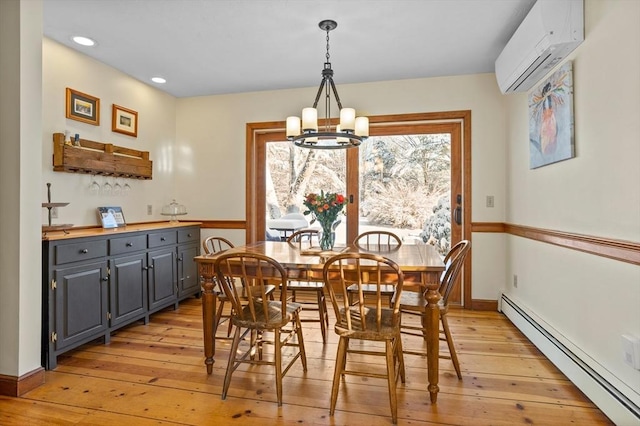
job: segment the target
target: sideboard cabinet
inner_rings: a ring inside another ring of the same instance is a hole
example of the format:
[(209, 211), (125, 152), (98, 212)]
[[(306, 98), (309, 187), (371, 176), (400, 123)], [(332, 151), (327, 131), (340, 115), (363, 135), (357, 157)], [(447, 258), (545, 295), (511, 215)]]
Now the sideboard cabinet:
[(164, 223), (131, 225), (124, 229), (110, 230), (81, 230), (45, 236), (43, 243), (42, 364), (47, 370), (57, 367), (57, 356), (97, 338), (104, 338), (105, 343), (109, 343), (111, 331), (141, 319), (147, 324), (150, 314), (170, 306), (178, 307), (178, 302), (188, 297), (199, 296), (200, 286), (194, 257), (199, 256), (200, 238), (200, 223), (184, 222), (174, 224)]

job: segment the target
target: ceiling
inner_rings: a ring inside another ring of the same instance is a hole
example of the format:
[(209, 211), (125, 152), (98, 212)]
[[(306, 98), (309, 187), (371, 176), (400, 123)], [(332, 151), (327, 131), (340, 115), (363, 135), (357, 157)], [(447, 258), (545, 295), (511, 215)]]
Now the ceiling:
[[(326, 34), (317, 26), (322, 19), (336, 20), (339, 27), (330, 33), (330, 56), (336, 85), (354, 83), (494, 72), (494, 62), (511, 36), (536, 0), (44, 0), (44, 35), (176, 97), (183, 97), (319, 86), (326, 50)], [(84, 47), (71, 42), (71, 36), (87, 36), (97, 41), (97, 47)], [(152, 76), (163, 76), (168, 82), (161, 85), (149, 81)]]

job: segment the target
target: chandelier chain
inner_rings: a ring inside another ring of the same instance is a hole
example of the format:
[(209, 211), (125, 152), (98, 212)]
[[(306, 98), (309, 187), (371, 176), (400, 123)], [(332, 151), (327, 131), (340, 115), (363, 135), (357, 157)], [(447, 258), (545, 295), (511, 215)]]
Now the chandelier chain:
[(330, 47), (329, 42), (329, 34), (330, 30), (331, 29), (327, 28), (326, 33), (326, 61), (329, 62), (330, 62), (330, 55), (329, 51)]

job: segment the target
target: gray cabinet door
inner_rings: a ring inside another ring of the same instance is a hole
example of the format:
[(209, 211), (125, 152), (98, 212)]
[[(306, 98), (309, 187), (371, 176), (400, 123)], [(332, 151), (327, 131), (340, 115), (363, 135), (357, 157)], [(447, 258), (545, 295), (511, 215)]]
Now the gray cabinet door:
[(118, 258), (110, 260), (110, 298), (111, 326), (115, 326), (122, 323), (144, 317), (147, 311), (147, 278), (146, 253)]
[(200, 285), (197, 275), (197, 266), (194, 259), (198, 254), (198, 245), (187, 245), (178, 248), (178, 297), (180, 298), (197, 293)]
[(165, 306), (177, 300), (176, 282), (177, 278), (176, 265), (176, 251), (175, 247), (148, 252), (148, 282), (149, 310)]
[(56, 288), (52, 295), (55, 300), (55, 329), (56, 335), (55, 346), (57, 350), (100, 334), (108, 330), (107, 310), (108, 306), (108, 289), (107, 262), (104, 261), (54, 270), (54, 278), (56, 282)]

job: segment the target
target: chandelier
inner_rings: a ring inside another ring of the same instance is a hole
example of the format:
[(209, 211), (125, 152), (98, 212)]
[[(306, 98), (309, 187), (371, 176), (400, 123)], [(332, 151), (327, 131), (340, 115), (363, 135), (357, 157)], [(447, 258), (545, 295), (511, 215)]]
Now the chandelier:
[[(302, 120), (296, 116), (286, 117), (286, 137), (298, 146), (317, 149), (339, 149), (359, 146), (369, 135), (369, 122), (367, 117), (356, 117), (354, 108), (343, 108), (334, 83), (329, 51), (329, 32), (337, 27), (337, 23), (332, 20), (324, 20), (319, 23), (320, 29), (326, 31), (326, 60), (322, 74), (322, 79), (313, 106), (302, 110)], [(338, 106), (340, 114), (340, 124), (333, 129), (331, 127), (331, 96), (332, 92)], [(319, 129), (318, 124), (317, 105), (324, 90), (325, 106), (325, 125)]]

